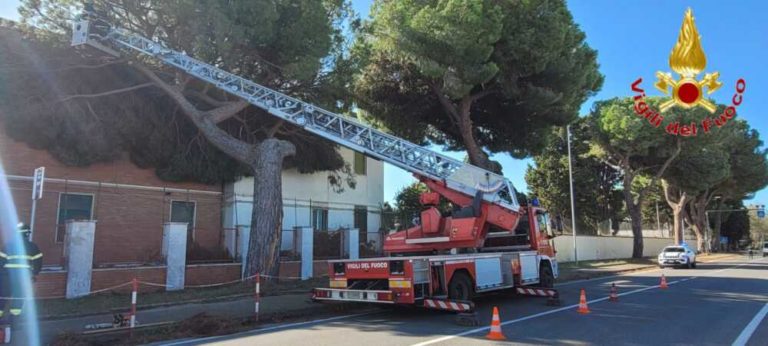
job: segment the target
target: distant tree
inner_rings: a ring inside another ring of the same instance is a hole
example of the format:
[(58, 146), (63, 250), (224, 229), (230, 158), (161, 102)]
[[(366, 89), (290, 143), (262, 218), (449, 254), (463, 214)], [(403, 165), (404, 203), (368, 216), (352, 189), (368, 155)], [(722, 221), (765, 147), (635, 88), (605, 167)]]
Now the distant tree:
[[(400, 218), (401, 224), (405, 225), (409, 225), (414, 217), (417, 217), (425, 207), (420, 202), (420, 195), (425, 192), (430, 192), (426, 185), (420, 182), (414, 182), (398, 191), (395, 197), (395, 204), (396, 212)], [(441, 196), (438, 208), (439, 209), (444, 212), (450, 211), (451, 207), (451, 203)]]
[[(621, 219), (623, 200), (618, 184), (621, 180), (620, 172), (592, 156), (588, 155), (590, 138), (586, 122), (581, 119), (571, 126), (572, 140), (574, 192), (578, 232), (585, 234), (597, 234), (599, 223), (609, 220), (617, 227)], [(532, 195), (538, 197), (543, 205), (551, 214), (570, 218), (570, 187), (569, 182), (566, 131), (560, 128), (555, 130), (548, 143), (534, 158), (535, 166), (529, 166), (526, 173), (526, 181)]]
[[(623, 187), (633, 186), (636, 178), (640, 176), (648, 176), (651, 181), (639, 188), (622, 189), (626, 208), (631, 220), (633, 236), (633, 258), (643, 257), (642, 207), (648, 193), (658, 181), (682, 150), (680, 140), (663, 132), (663, 128), (655, 128), (649, 125), (646, 119), (637, 116), (633, 111), (634, 102), (631, 98), (615, 99), (596, 102), (587, 119), (592, 137), (592, 145), (590, 153), (611, 167), (623, 173), (622, 182)], [(659, 99), (646, 99), (654, 108), (658, 108)]]
[[(721, 150), (726, 158), (727, 176), (716, 183), (706, 187), (704, 191), (690, 201), (690, 214), (691, 222), (695, 227), (703, 232), (707, 222), (706, 210), (719, 210), (723, 209), (722, 203), (726, 201), (741, 201), (748, 195), (757, 191), (768, 185), (768, 161), (767, 157), (768, 149), (764, 148), (758, 132), (750, 127), (746, 121), (737, 119), (718, 129), (714, 137), (716, 143), (707, 145), (706, 155), (711, 157), (713, 149)], [(712, 248), (719, 248), (719, 236), (718, 232), (722, 214), (715, 213), (714, 218), (716, 223), (712, 237)]]
[[(768, 241), (768, 220), (759, 218), (756, 211), (751, 211), (747, 214), (749, 215), (750, 229), (750, 233), (753, 244), (760, 244), (757, 246), (762, 247), (763, 242)], [(752, 204), (748, 207), (754, 207)]]
[(364, 25), (352, 52), (360, 65), (360, 72), (355, 84), (356, 101), (361, 109), (377, 119), (393, 132), (417, 143), (431, 142), (446, 146), (450, 150), (466, 150), (471, 164), (494, 171), (500, 171), (500, 166), (489, 159), (489, 153), (507, 152), (516, 157), (524, 157), (542, 147), (551, 127), (565, 125), (576, 118), (581, 104), (600, 88), (603, 79), (598, 70), (596, 52), (585, 43), (585, 36), (571, 16), (563, 0), (510, 1), (474, 0), (434, 0), (424, 1), (406, 0), (402, 1), (375, 1), (371, 21)]
[[(730, 244), (737, 244), (741, 241), (751, 242), (750, 232), (751, 228), (750, 215), (746, 212), (731, 212), (725, 219), (719, 231), (719, 235), (728, 237)], [(727, 204), (729, 208), (738, 209), (744, 208), (744, 204), (740, 201)]]
[[(681, 211), (680, 215), (691, 224), (696, 235), (698, 248), (704, 250), (710, 249), (704, 244), (708, 221), (706, 210), (718, 208), (719, 201), (712, 202), (717, 195), (722, 200), (740, 201), (746, 194), (759, 190), (768, 183), (768, 166), (762, 144), (756, 131), (750, 129), (744, 120), (734, 119), (725, 126), (713, 129), (710, 133), (687, 139), (683, 144), (683, 150), (673, 166), (664, 174), (663, 178), (667, 199), (673, 209)], [(695, 119), (701, 119), (709, 115), (705, 110), (693, 109), (678, 112), (681, 122), (687, 123)], [(713, 236), (719, 238), (716, 226)], [(713, 241), (712, 247), (717, 248), (717, 241)], [(718, 114), (726, 107), (721, 105)]]
[[(672, 224), (673, 216), (672, 210), (667, 203), (664, 196), (664, 192), (661, 184), (657, 182), (656, 186), (651, 186), (648, 190), (641, 209), (642, 211), (643, 224), (648, 225), (653, 225), (654, 229), (663, 224)], [(634, 180), (639, 183), (635, 185), (634, 189), (639, 190), (651, 181), (648, 177), (640, 176)]]

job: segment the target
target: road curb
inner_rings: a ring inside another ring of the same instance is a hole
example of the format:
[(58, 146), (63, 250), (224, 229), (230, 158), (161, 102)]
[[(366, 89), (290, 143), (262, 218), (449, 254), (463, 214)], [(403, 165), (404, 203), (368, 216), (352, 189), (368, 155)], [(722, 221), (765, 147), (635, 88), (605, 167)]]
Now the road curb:
[[(156, 308), (168, 307), (192, 304), (201, 304), (225, 302), (235, 300), (239, 298), (252, 297), (254, 293), (242, 293), (240, 294), (236, 294), (218, 297), (210, 299), (203, 298), (186, 300), (175, 302), (158, 303), (139, 305), (137, 307), (137, 311), (148, 310)], [(38, 316), (38, 320), (43, 321), (52, 321), (96, 316), (105, 314), (105, 312), (95, 312), (91, 313), (77, 314), (41, 315)], [(299, 294), (305, 294), (309, 295), (310, 291), (303, 290), (299, 291), (286, 291), (279, 294), (272, 294), (262, 295), (262, 297), (272, 297)], [(112, 309), (109, 311), (126, 311), (130, 309), (130, 304)]]
[[(333, 315), (343, 313), (368, 313), (377, 311), (368, 306), (352, 303), (343, 303), (341, 304), (319, 304), (302, 309), (290, 310), (282, 312), (273, 312), (260, 315), (260, 322), (253, 323), (253, 316), (241, 317), (232, 317), (228, 319), (249, 323), (248, 329), (240, 330), (234, 330), (229, 333), (220, 335), (238, 334), (245, 331), (256, 330), (285, 322), (301, 322), (303, 317), (317, 316), (319, 314)], [(130, 330), (122, 329), (106, 329), (97, 333), (76, 333), (79, 335), (92, 341), (103, 341), (107, 338), (113, 338), (128, 334)], [(134, 333), (149, 334), (165, 328), (173, 328), (195, 316), (181, 320), (164, 322), (134, 331)], [(189, 338), (195, 338), (216, 336), (220, 336), (219, 334), (213, 335), (195, 335), (194, 334), (186, 336)]]

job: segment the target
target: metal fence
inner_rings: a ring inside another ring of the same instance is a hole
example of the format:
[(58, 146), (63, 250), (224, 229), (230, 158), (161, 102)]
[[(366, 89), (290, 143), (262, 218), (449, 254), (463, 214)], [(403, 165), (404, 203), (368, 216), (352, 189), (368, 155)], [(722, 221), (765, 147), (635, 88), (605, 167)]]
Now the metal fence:
[[(335, 230), (313, 230), (313, 254), (314, 260), (321, 260), (349, 258), (349, 237), (347, 229), (339, 229)], [(363, 258), (377, 257), (383, 255), (383, 241), (386, 236), (385, 232), (359, 232), (358, 236), (359, 256)], [(282, 234), (280, 255), (282, 260), (299, 260), (301, 256), (301, 248), (300, 233), (296, 230), (283, 230)]]

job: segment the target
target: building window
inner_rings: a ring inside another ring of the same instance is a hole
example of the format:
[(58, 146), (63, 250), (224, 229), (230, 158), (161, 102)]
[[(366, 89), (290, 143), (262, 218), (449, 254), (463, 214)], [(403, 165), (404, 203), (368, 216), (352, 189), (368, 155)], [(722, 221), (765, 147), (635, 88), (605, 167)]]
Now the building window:
[(316, 230), (328, 230), (328, 210), (321, 208), (312, 208), (312, 228)]
[(354, 228), (358, 229), (361, 235), (364, 235), (368, 232), (367, 227), (367, 207), (365, 206), (356, 205), (354, 208)]
[(59, 203), (57, 221), (57, 228), (55, 238), (56, 243), (62, 243), (64, 240), (66, 232), (66, 222), (70, 220), (91, 220), (93, 217), (93, 208), (94, 196), (89, 194), (61, 193), (59, 197)]
[(171, 205), (170, 222), (176, 222), (187, 223), (188, 231), (188, 246), (191, 246), (190, 240), (194, 240), (195, 218), (195, 214), (196, 206), (195, 202), (187, 201), (171, 201)]
[(366, 175), (367, 173), (367, 163), (366, 158), (363, 154), (358, 152), (354, 152), (354, 173), (357, 175)]

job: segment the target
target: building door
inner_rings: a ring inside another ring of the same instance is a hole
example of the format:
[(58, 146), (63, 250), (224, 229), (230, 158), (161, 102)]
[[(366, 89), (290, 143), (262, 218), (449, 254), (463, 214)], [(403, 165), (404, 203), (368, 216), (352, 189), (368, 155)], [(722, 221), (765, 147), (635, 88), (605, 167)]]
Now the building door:
[(361, 244), (367, 244), (368, 240), (367, 217), (367, 207), (365, 206), (356, 205), (354, 208), (354, 228), (359, 229), (359, 239)]

